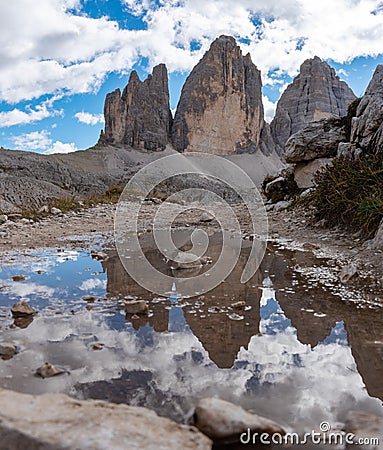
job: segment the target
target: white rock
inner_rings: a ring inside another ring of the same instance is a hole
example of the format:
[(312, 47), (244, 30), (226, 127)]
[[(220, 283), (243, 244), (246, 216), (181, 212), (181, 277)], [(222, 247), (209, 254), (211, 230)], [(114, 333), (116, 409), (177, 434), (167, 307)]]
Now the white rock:
[(343, 267), (342, 267), (340, 275), (340, 280), (342, 283), (346, 283), (349, 281), (358, 274), (358, 270), (356, 265), (352, 263), (348, 265)]
[(46, 205), (45, 205), (41, 207), (38, 212), (41, 213), (48, 213), (49, 211), (49, 207)]
[(0, 217), (0, 224), (6, 222), (8, 220), (8, 216), (4, 214), (1, 214)]
[(277, 202), (274, 206), (274, 211), (280, 211), (286, 209), (291, 205), (291, 201), (279, 201), (281, 202)]
[(215, 442), (220, 443), (229, 443), (238, 442), (242, 433), (247, 432), (249, 428), (253, 432), (274, 434), (276, 433), (285, 434), (283, 428), (274, 422), (258, 415), (247, 412), (242, 408), (229, 402), (216, 398), (206, 398), (199, 401), (194, 414), (194, 419), (196, 427)]
[(58, 208), (52, 207), (50, 211), (53, 215), (58, 215), (62, 213), (62, 211)]
[(102, 401), (82, 401), (74, 399), (62, 394), (46, 394), (39, 396), (28, 395), (6, 390), (0, 390), (0, 449), (44, 449), (67, 450), (71, 449), (96, 450), (211, 450), (211, 441), (192, 427), (178, 424), (166, 418), (160, 417), (154, 412), (145, 408), (113, 404)]
[(100, 251), (92, 251), (91, 254), (92, 258), (100, 261), (109, 259), (109, 257), (107, 253)]

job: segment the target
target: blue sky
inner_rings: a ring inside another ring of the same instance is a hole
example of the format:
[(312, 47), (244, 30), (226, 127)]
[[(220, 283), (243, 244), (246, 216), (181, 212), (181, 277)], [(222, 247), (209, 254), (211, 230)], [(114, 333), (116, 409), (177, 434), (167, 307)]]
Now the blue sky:
[(286, 86), (298, 72), (300, 64), (306, 59), (316, 55), (326, 60), (360, 97), (363, 93), (377, 64), (383, 64), (383, 2), (372, 0), (304, 0), (209, 0), (40, 0), (37, 9), (34, 0), (19, 0), (15, 2), (2, 2), (0, 8), (0, 145), (6, 148), (29, 150), (44, 153), (63, 153), (90, 147), (96, 143), (103, 125), (103, 107), (105, 95), (118, 87), (123, 89), (133, 68), (143, 80), (156, 64), (163, 62), (168, 66), (171, 108), (175, 110), (183, 82), (187, 75), (216, 37), (222, 34), (235, 35), (244, 53), (250, 52), (254, 62), (262, 72), (264, 103), (267, 121), (272, 118), (276, 102)]

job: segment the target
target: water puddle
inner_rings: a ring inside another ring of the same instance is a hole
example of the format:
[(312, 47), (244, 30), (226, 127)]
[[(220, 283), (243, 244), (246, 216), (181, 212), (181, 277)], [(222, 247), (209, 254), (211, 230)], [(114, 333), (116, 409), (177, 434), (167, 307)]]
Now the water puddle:
[[(382, 415), (383, 384), (383, 309), (363, 305), (360, 300), (343, 302), (332, 290), (331, 282), (321, 283), (307, 277), (300, 268), (316, 264), (331, 269), (325, 261), (310, 260), (308, 253), (283, 249), (270, 245), (259, 270), (249, 283), (240, 284), (239, 280), (252, 244), (245, 240), (240, 259), (235, 269), (226, 281), (209, 293), (191, 298), (162, 298), (149, 293), (135, 283), (125, 271), (115, 251), (108, 251), (108, 259), (100, 262), (85, 251), (53, 249), (10, 256), (0, 269), (0, 340), (16, 344), (19, 351), (12, 359), (0, 360), (0, 387), (31, 393), (64, 392), (79, 398), (93, 398), (150, 407), (160, 414), (182, 422), (186, 421), (199, 398), (216, 395), (288, 425), (298, 431), (316, 428), (323, 421), (335, 423), (344, 421), (347, 412), (354, 409)], [(12, 319), (9, 307), (24, 298), (39, 313), (31, 319)], [(149, 313), (146, 317), (126, 314), (123, 305), (124, 299), (142, 299), (148, 301)], [(34, 371), (46, 361), (65, 368), (69, 373), (45, 379), (34, 376)], [(170, 269), (149, 243), (145, 254), (158, 268), (171, 273)], [(214, 243), (208, 251), (213, 260), (218, 251)]]

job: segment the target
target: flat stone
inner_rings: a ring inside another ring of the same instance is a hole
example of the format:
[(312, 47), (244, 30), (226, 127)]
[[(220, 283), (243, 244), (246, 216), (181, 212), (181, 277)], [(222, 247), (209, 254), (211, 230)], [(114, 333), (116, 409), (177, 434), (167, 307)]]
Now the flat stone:
[(285, 432), (281, 426), (270, 420), (252, 413), (247, 412), (241, 407), (226, 401), (216, 398), (206, 398), (200, 400), (195, 410), (194, 417), (195, 424), (198, 429), (213, 440), (216, 443), (228, 443), (239, 442), (241, 434), (247, 432), (250, 428), (250, 432), (267, 433), (271, 435), (278, 433), (284, 436)]
[(0, 345), (0, 356), (6, 358), (10, 358), (14, 356), (17, 352), (17, 346), (11, 343), (5, 342), (1, 342)]
[(211, 450), (211, 441), (193, 427), (177, 424), (166, 418), (160, 417), (154, 412), (145, 408), (114, 404), (101, 401), (79, 401), (62, 394), (46, 394), (39, 396), (28, 395), (6, 390), (0, 390), (0, 402), (1, 406), (0, 415), (0, 449), (57, 450), (128, 450)]
[(37, 375), (43, 378), (48, 378), (62, 374), (67, 373), (68, 373), (68, 371), (60, 367), (54, 366), (54, 365), (47, 362), (46, 362), (36, 370), (36, 375)]
[(12, 277), (12, 280), (16, 282), (21, 282), (26, 280), (26, 276), (22, 275), (16, 275)]
[(133, 300), (129, 301), (125, 301), (124, 304), (125, 312), (128, 314), (136, 314), (140, 315), (144, 314), (148, 314), (149, 310), (147, 303), (143, 300)]

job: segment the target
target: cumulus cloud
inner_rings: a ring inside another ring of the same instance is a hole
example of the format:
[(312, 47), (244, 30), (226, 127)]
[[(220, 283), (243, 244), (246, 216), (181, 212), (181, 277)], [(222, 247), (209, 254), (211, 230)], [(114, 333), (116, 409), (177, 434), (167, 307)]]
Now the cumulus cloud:
[(74, 115), (74, 117), (80, 122), (88, 125), (92, 125), (103, 124), (104, 122), (104, 118), (103, 114), (93, 114), (85, 112), (79, 112)]
[(266, 122), (270, 123), (273, 118), (275, 114), (276, 107), (276, 103), (271, 102), (267, 96), (263, 96), (262, 99), (263, 104), (264, 108), (264, 114)]
[(75, 145), (74, 143), (64, 143), (60, 141), (55, 141), (52, 146), (45, 151), (45, 154), (56, 154), (60, 153), (62, 154), (74, 152), (78, 150)]
[(63, 143), (60, 141), (55, 141), (54, 143), (50, 137), (50, 132), (46, 130), (42, 130), (40, 131), (35, 131), (27, 133), (12, 137), (12, 140), (16, 147), (17, 148), (23, 150), (36, 151), (40, 151), (46, 154), (63, 153), (68, 153), (78, 151), (74, 143)]
[(45, 101), (33, 108), (31, 106), (27, 106), (24, 111), (20, 109), (16, 108), (9, 111), (0, 112), (0, 127), (8, 127), (16, 125), (28, 124), (43, 120), (43, 119), (63, 114), (62, 110), (56, 110), (52, 109), (53, 102), (57, 100), (57, 96)]
[[(359, 56), (382, 54), (383, 26), (383, 13), (379, 0), (308, 0), (303, 2), (299, 0), (235, 0), (182, 0), (121, 0), (127, 10), (139, 17), (146, 25), (145, 29), (135, 30), (124, 29), (116, 22), (107, 17), (91, 18), (81, 10), (84, 0), (40, 0), (37, 9), (34, 0), (19, 0), (15, 2), (2, 2), (0, 8), (0, 99), (13, 103), (51, 93), (63, 93), (67, 95), (97, 91), (107, 74), (113, 71), (126, 72), (143, 56), (149, 59), (149, 69), (155, 64), (165, 61), (170, 71), (189, 71), (200, 58), (213, 39), (221, 34), (230, 34), (238, 38), (244, 51), (251, 53), (253, 60), (262, 71), (264, 83), (275, 84), (279, 80), (269, 74), (276, 69), (281, 69), (279, 75), (295, 75), (304, 59), (316, 55), (342, 63)], [(10, 115), (1, 117), (5, 124), (18, 120)], [(14, 111), (13, 116), (20, 116), (20, 112)]]

